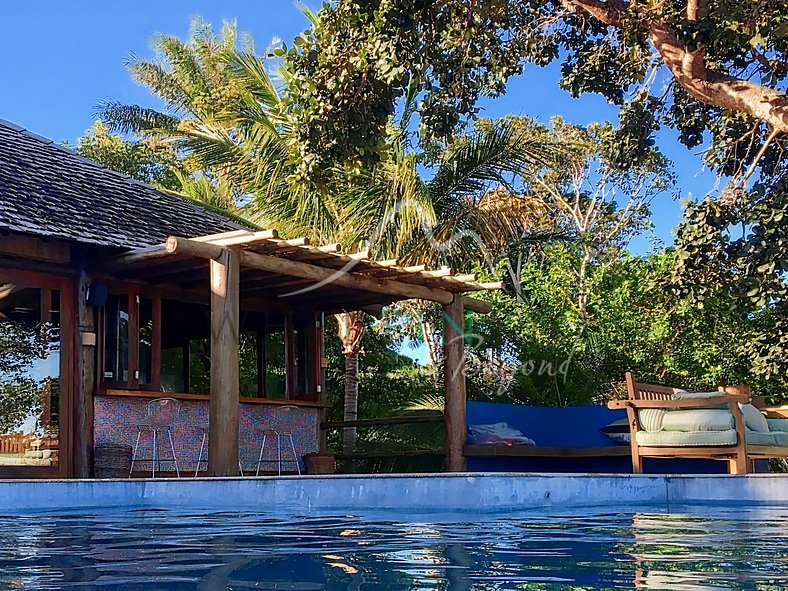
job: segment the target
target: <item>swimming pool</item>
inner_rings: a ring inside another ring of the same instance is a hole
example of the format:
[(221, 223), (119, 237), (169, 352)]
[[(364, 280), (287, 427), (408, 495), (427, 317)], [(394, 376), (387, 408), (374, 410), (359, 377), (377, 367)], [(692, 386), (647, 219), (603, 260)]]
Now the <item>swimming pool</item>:
[(602, 590), (609, 589), (723, 590), (779, 590), (788, 589), (788, 509), (761, 507), (748, 509), (696, 507), (612, 512), (584, 509), (571, 512), (518, 512), (498, 516), (429, 514), (410, 516), (396, 513), (284, 515), (253, 511), (211, 513), (149, 508), (22, 514), (0, 517), (0, 589), (132, 589), (136, 590), (217, 589), (452, 589)]

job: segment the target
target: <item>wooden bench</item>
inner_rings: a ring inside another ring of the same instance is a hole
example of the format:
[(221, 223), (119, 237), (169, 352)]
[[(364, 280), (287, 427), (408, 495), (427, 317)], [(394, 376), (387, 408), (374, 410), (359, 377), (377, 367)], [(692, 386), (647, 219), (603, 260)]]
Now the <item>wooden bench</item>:
[(612, 446), (577, 448), (515, 445), (510, 446), (504, 445), (464, 445), (464, 453), (465, 457), (520, 457), (543, 458), (580, 458), (603, 457), (618, 457), (630, 455), (629, 447), (619, 446)]
[[(729, 461), (730, 474), (746, 474), (751, 468), (752, 461), (756, 459), (788, 457), (788, 446), (748, 444), (746, 440), (746, 429), (744, 417), (739, 403), (746, 404), (752, 402), (749, 386), (744, 385), (720, 387), (720, 396), (674, 399), (674, 394), (678, 389), (670, 387), (636, 382), (632, 373), (626, 372), (628, 399), (608, 402), (608, 407), (612, 409), (626, 409), (631, 433), (630, 451), (634, 473), (643, 473), (642, 461), (643, 457), (694, 458), (703, 458)], [(691, 409), (718, 408), (726, 404), (733, 417), (736, 436), (736, 445), (672, 446), (640, 446), (637, 441), (637, 433), (641, 430), (638, 411), (645, 409)], [(769, 418), (788, 418), (788, 411), (785, 407), (777, 408), (764, 408), (759, 409)]]

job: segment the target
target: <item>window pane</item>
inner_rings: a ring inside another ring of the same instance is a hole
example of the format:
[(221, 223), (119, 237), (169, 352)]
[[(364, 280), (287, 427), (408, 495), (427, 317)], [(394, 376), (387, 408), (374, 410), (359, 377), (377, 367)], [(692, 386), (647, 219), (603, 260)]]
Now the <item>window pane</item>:
[(146, 385), (151, 384), (152, 380), (153, 322), (153, 302), (149, 299), (140, 299), (139, 311), (139, 385)]
[(258, 390), (258, 336), (256, 332), (245, 332), (240, 335), (239, 359), (240, 369), (239, 377), (240, 381), (240, 397), (258, 397), (262, 395)]
[(210, 342), (208, 338), (202, 339), (191, 340), (189, 344), (190, 356), (189, 375), (190, 379), (189, 390), (190, 393), (204, 394), (210, 394)]
[(58, 464), (60, 369), (60, 292), (20, 286), (0, 281), (0, 466), (52, 466)]
[(128, 379), (129, 363), (129, 328), (128, 295), (122, 294), (118, 295), (109, 295), (105, 310), (105, 346), (104, 379), (108, 381), (126, 383)]
[[(277, 398), (281, 399), (286, 397), (286, 366), (285, 337), (283, 327), (270, 327), (266, 336), (265, 349), (266, 361), (265, 365), (266, 375), (266, 393), (268, 398)], [(269, 332), (272, 330), (276, 332)]]
[(161, 387), (167, 391), (206, 394), (210, 393), (210, 307), (205, 305), (168, 299), (163, 299), (161, 303), (161, 329), (160, 336), (162, 345), (161, 368)]
[(183, 393), (187, 390), (184, 381), (184, 347), (177, 347), (162, 350), (161, 359), (161, 373), (160, 375), (162, 391), (167, 392)]
[(309, 363), (308, 344), (308, 330), (309, 322), (302, 320), (295, 322), (294, 331), (295, 359), (294, 358), (295, 384), (295, 397), (302, 398), (309, 397), (311, 393), (311, 364)]

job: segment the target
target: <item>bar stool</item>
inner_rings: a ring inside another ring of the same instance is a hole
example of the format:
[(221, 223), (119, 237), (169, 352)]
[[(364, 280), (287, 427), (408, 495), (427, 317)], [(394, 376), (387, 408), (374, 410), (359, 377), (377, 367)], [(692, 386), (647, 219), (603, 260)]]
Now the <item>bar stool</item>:
[[(135, 462), (151, 462), (151, 477), (155, 478), (157, 461), (159, 465), (160, 472), (162, 461), (174, 462), (176, 474), (179, 479), (180, 475), (179, 468), (174, 446), (172, 432), (179, 413), (178, 401), (172, 398), (157, 398), (148, 403), (146, 421), (137, 425), (138, 432), (132, 458), (129, 477), (132, 475)], [(148, 458), (138, 458), (137, 455), (140, 442), (143, 433), (152, 433), (152, 456)], [(159, 453), (160, 437), (161, 433), (166, 433), (171, 452), (171, 458), (161, 458)]]
[[(282, 430), (280, 426), (281, 422), (294, 414), (300, 411), (299, 407), (292, 405), (285, 405), (277, 408), (274, 412), (274, 422), (276, 428), (264, 429), (258, 462), (257, 463), (256, 476), (259, 476), (262, 463), (276, 463), (278, 468), (278, 475), (281, 475), (283, 463), (294, 463), (299, 475), (301, 475), (300, 465), (294, 443), (292, 432), (288, 426), (286, 430)], [(267, 436), (276, 436), (276, 441), (277, 459), (264, 460), (264, 454)], [(289, 440), (290, 445), (289, 447), (292, 452), (292, 460), (283, 460), (281, 442), (283, 438)]]
[[(203, 462), (203, 458), (205, 447), (207, 441), (208, 435), (208, 428), (202, 428), (202, 438), (197, 463), (195, 469), (195, 473), (194, 477), (197, 478), (198, 476), (200, 466)], [(239, 456), (238, 464), (239, 474), (243, 477), (244, 475), (240, 457)], [(207, 468), (207, 457), (205, 461)]]

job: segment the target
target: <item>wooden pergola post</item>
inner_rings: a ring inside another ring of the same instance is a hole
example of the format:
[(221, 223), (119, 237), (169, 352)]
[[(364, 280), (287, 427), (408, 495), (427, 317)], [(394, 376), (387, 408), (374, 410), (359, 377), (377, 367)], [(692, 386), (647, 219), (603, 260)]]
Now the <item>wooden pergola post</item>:
[(443, 326), (445, 400), (444, 413), (446, 429), (446, 470), (452, 472), (465, 471), (466, 465), (463, 450), (467, 435), (466, 428), (466, 393), (464, 355), (464, 304), (462, 296), (455, 296), (452, 302), (443, 306), (444, 319)]
[(210, 261), (211, 304), (211, 363), (210, 378), (211, 382), (208, 472), (210, 476), (234, 476), (238, 474), (239, 404), (239, 310), (240, 304), (239, 283), (240, 275), (239, 256), (237, 251), (225, 249), (220, 255)]

